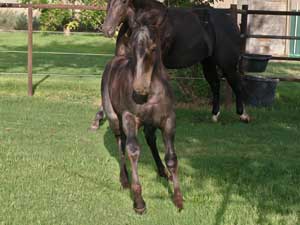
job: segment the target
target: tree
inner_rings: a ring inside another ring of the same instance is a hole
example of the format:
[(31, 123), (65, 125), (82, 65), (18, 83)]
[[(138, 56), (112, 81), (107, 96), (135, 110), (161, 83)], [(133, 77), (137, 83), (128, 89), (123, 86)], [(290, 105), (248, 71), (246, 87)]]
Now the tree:
[(224, 0), (165, 0), (165, 3), (170, 6), (184, 6), (188, 7), (198, 5), (208, 5), (215, 2), (222, 1)]
[[(49, 9), (42, 9), (41, 14), (39, 20), (41, 30), (48, 30), (52, 31), (68, 29), (67, 30), (92, 31), (96, 31), (100, 27), (104, 20), (105, 16), (105, 12), (101, 11), (83, 10), (79, 11), (73, 10)], [(20, 0), (21, 3), (46, 4), (73, 4), (75, 3), (85, 5), (95, 5), (104, 6), (107, 2), (104, 0)]]

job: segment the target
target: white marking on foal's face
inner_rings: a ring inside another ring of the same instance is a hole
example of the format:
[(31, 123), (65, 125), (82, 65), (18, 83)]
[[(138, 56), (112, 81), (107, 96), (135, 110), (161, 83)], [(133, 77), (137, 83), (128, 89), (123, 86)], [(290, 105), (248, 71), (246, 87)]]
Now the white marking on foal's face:
[(148, 93), (150, 86), (152, 76), (153, 68), (153, 63), (151, 58), (149, 57), (152, 57), (149, 45), (153, 42), (150, 38), (149, 28), (145, 27), (141, 27), (136, 34), (136, 38), (135, 39), (137, 43), (135, 43), (136, 48), (134, 50), (134, 54), (136, 54), (136, 63), (135, 74), (134, 87), (135, 91), (141, 94), (148, 94)]

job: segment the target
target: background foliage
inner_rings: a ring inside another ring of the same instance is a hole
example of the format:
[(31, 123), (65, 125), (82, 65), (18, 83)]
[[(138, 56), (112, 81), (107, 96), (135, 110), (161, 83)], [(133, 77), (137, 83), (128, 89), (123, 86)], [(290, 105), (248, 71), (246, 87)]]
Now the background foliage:
[[(99, 11), (94, 11), (84, 10), (80, 11), (72, 10), (43, 9), (41, 12), (40, 20), (39, 21), (40, 25), (40, 29), (46, 31), (54, 31), (66, 29), (76, 31), (98, 31), (105, 18), (105, 12)], [(55, 3), (74, 4), (76, 1), (76, 4), (91, 5), (102, 5), (102, 6), (106, 4), (106, 0), (66, 0), (20, 0), (20, 2), (25, 3), (35, 3), (33, 4), (42, 3), (46, 3), (50, 4)], [(201, 4), (210, 4), (219, 0), (166, 0), (164, 4), (171, 6), (189, 6)]]

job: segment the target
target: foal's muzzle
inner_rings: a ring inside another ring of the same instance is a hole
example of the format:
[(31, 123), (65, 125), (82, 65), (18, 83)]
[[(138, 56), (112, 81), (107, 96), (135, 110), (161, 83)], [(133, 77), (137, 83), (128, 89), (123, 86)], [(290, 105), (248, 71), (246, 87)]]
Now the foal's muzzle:
[(109, 38), (113, 37), (113, 36), (115, 32), (115, 28), (103, 25), (102, 26), (102, 30), (104, 34), (105, 37), (109, 37)]
[(148, 99), (148, 95), (143, 95), (139, 94), (135, 91), (133, 91), (132, 96), (132, 97), (136, 104), (142, 104), (146, 103)]

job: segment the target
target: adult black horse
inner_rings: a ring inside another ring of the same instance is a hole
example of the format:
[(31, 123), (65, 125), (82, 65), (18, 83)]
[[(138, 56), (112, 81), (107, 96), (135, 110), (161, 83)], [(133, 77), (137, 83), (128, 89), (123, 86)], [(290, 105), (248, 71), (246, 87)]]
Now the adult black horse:
[[(213, 121), (217, 121), (220, 113), (220, 78), (217, 72), (217, 66), (221, 71), (229, 83), (236, 97), (236, 110), (242, 122), (249, 122), (250, 118), (245, 111), (242, 96), (242, 87), (241, 78), (237, 68), (240, 54), (240, 41), (239, 30), (237, 26), (230, 15), (210, 7), (194, 8), (167, 8), (161, 3), (154, 0), (109, 0), (107, 8), (107, 14), (102, 28), (105, 36), (112, 37), (117, 27), (122, 24), (117, 40), (116, 55), (124, 55), (129, 47), (128, 38), (131, 34), (132, 29), (135, 25), (136, 18), (143, 14), (143, 22), (149, 25), (155, 26), (160, 32), (161, 46), (163, 53), (163, 63), (168, 68), (185, 68), (200, 62), (202, 63), (204, 75), (210, 86), (213, 94)], [(92, 124), (92, 128), (97, 128), (103, 115), (101, 108)]]

